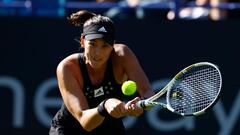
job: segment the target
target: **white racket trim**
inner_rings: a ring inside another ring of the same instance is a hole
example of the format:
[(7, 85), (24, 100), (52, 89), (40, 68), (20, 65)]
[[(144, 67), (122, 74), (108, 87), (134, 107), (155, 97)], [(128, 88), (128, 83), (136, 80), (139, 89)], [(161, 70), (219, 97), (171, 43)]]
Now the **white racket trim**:
[[(216, 103), (216, 101), (218, 98), (220, 94), (222, 85), (222, 77), (219, 69), (216, 65), (209, 62), (200, 62), (191, 65), (185, 68), (176, 75), (174, 77), (166, 86), (157, 93), (151, 97), (147, 99), (138, 101), (136, 104), (137, 107), (140, 107), (147, 110), (153, 108), (151, 107), (160, 106), (164, 108), (167, 108), (169, 111), (174, 112), (174, 109), (170, 106), (169, 101), (169, 100), (166, 96), (167, 104), (162, 103), (158, 102), (153, 102), (157, 99), (163, 95), (170, 90), (170, 89), (177, 79), (187, 72), (192, 68), (201, 66), (206, 65), (208, 65), (214, 67), (216, 69), (220, 76), (220, 84), (219, 89), (220, 89), (217, 94), (217, 95), (213, 101), (208, 106), (201, 110), (192, 114), (192, 115), (196, 116), (204, 114), (209, 107)], [(182, 113), (177, 113), (183, 116), (187, 116), (186, 115)]]

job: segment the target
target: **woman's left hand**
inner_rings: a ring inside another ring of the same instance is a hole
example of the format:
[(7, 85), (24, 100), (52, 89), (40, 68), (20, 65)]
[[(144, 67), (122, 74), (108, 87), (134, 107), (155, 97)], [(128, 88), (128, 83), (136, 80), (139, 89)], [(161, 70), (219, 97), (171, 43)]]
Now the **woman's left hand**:
[(143, 113), (143, 109), (138, 107), (135, 105), (140, 99), (141, 98), (137, 97), (133, 99), (134, 100), (128, 101), (125, 105), (125, 109), (127, 110), (127, 114), (130, 116), (136, 116), (136, 117), (141, 115)]

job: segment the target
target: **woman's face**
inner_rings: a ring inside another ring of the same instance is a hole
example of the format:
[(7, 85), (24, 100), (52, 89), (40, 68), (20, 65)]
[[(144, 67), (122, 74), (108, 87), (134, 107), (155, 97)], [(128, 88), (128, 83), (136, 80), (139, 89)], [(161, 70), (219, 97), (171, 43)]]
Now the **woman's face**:
[(105, 41), (106, 40), (100, 39), (95, 39), (88, 41), (89, 40), (84, 40), (84, 45), (85, 51), (86, 63), (90, 65), (93, 69), (97, 69), (102, 67), (102, 66), (106, 65), (108, 59), (109, 59), (111, 52), (113, 48), (113, 46), (112, 46)]

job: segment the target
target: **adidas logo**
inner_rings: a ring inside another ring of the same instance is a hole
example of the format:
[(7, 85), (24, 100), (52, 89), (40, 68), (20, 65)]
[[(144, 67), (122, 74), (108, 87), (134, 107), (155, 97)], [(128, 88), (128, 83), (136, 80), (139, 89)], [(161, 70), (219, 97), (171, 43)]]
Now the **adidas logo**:
[(94, 97), (98, 97), (104, 95), (103, 87), (101, 87), (99, 88), (94, 90)]
[(103, 32), (107, 33), (106, 29), (102, 26), (99, 30), (98, 28), (98, 32)]

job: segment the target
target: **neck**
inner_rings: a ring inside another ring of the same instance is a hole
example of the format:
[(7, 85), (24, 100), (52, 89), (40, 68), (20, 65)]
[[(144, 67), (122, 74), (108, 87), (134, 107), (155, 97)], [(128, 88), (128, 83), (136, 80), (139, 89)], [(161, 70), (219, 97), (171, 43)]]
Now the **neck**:
[(93, 68), (88, 64), (87, 63), (87, 68), (88, 74), (92, 84), (94, 85), (98, 85), (101, 84), (104, 79), (106, 70), (107, 64), (104, 64), (104, 66), (102, 66), (99, 68)]
[(92, 73), (101, 74), (103, 72), (105, 72), (107, 65), (108, 64), (104, 64), (103, 66), (97, 68), (93, 68), (91, 65), (87, 64), (86, 63), (88, 72)]

